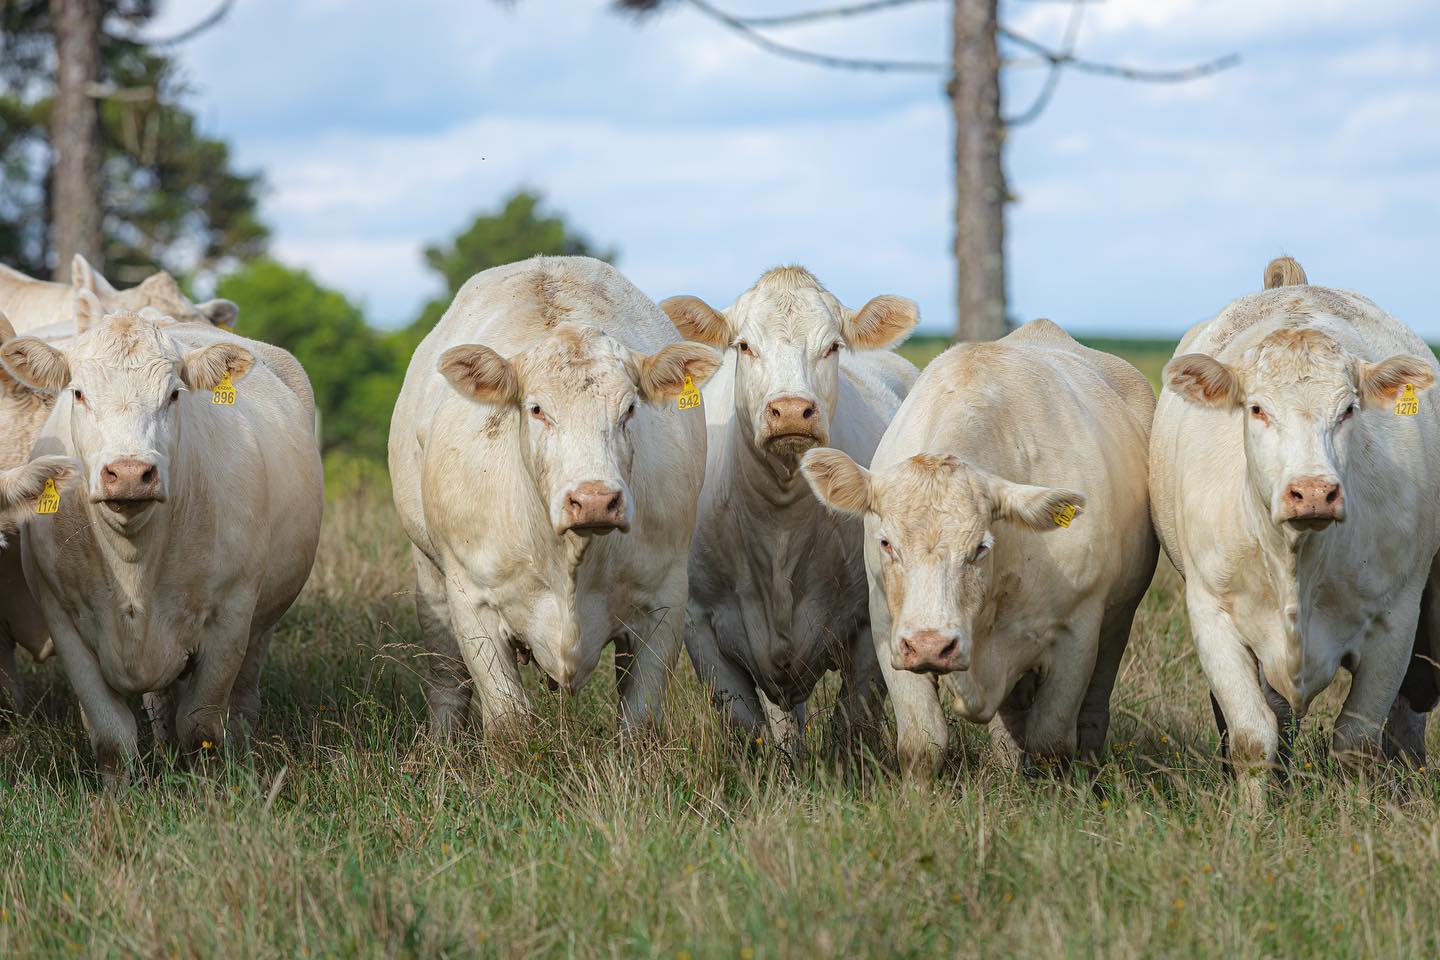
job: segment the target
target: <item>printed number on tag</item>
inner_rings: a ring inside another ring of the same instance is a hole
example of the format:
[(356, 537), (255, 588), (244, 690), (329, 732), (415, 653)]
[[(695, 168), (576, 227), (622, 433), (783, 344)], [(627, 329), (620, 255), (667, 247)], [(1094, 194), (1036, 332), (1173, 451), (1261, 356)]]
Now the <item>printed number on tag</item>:
[(1052, 519), (1057, 526), (1064, 528), (1068, 528), (1077, 514), (1077, 510), (1075, 505), (1067, 503), (1062, 505), (1056, 509), (1052, 515)]
[(684, 382), (684, 386), (677, 399), (677, 409), (684, 410), (696, 408), (701, 405), (701, 392), (695, 385), (692, 378), (687, 375)]
[(1419, 403), (1418, 398), (1414, 391), (1413, 385), (1405, 384), (1404, 389), (1397, 399), (1393, 410), (1397, 416), (1414, 416), (1419, 414)]
[(214, 388), (212, 394), (212, 403), (216, 405), (235, 405), (237, 392), (228, 373), (224, 377)]
[(36, 514), (53, 514), (58, 511), (60, 504), (60, 495), (53, 479), (47, 479), (45, 486), (36, 501)]

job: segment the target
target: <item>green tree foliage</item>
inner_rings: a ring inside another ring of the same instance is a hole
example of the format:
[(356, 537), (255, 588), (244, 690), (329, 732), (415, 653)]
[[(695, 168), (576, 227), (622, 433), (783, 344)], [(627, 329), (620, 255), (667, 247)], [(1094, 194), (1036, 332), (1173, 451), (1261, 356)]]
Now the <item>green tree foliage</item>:
[(603, 250), (567, 224), (563, 217), (543, 211), (543, 198), (535, 192), (520, 190), (508, 197), (497, 212), (481, 214), (446, 246), (428, 246), (424, 252), (426, 263), (440, 275), (447, 291), (445, 295), (428, 303), (417, 320), (397, 336), (403, 348), (410, 352), (438, 321), (462, 285), (475, 274), (488, 268), (540, 255), (585, 255), (613, 262), (619, 254), (614, 248)]
[[(102, 85), (112, 90), (100, 107), (106, 157), (103, 174), (105, 273), (122, 284), (135, 283), (160, 267), (182, 275), (215, 268), (262, 253), (268, 232), (256, 215), (260, 177), (234, 172), (227, 144), (200, 134), (193, 116), (179, 104), (185, 89), (173, 62), (133, 38), (154, 15), (154, 0), (100, 0), (105, 8)], [(48, 0), (0, 0), (0, 261), (37, 276), (48, 276), (53, 266), (49, 240), (48, 122), (53, 86), (54, 53)]]
[(242, 334), (280, 346), (294, 354), (308, 372), (322, 416), (322, 448), (327, 454), (336, 451), (384, 459), (390, 414), (404, 373), (403, 360), (394, 353), (385, 337), (366, 323), (362, 311), (339, 293), (322, 286), (308, 273), (262, 257), (220, 280), (216, 293), (241, 305)]

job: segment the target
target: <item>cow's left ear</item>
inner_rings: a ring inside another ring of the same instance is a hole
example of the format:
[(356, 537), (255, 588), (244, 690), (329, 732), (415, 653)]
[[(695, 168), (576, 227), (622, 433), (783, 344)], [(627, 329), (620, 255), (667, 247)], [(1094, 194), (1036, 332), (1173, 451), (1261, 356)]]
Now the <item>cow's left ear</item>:
[(800, 469), (818, 499), (830, 508), (843, 513), (858, 515), (865, 513), (872, 504), (871, 474), (842, 451), (829, 448), (816, 448), (807, 452), (801, 460)]
[(233, 384), (248, 373), (254, 362), (254, 355), (247, 349), (235, 343), (217, 343), (188, 352), (182, 359), (182, 380), (190, 389), (198, 391), (212, 390), (228, 375)]
[(871, 299), (858, 311), (849, 314), (842, 323), (841, 333), (848, 346), (858, 350), (881, 349), (892, 345), (910, 333), (918, 322), (919, 314), (917, 303), (907, 298), (893, 295), (880, 295)]
[(45, 394), (56, 394), (70, 382), (71, 374), (65, 354), (41, 340), (33, 337), (17, 337), (7, 340), (0, 348), (0, 363), (8, 373), (23, 385)]
[(521, 396), (520, 381), (514, 365), (490, 348), (481, 344), (464, 344), (447, 349), (437, 361), (437, 369), (460, 393), (479, 402), (498, 405), (519, 403)]
[(1396, 355), (1375, 363), (1359, 362), (1357, 373), (1357, 391), (1367, 405), (1384, 405), (1394, 403), (1399, 392), (1408, 384), (1418, 392), (1428, 388), (1436, 381), (1431, 366), (1422, 358), (1406, 355)]
[(1003, 519), (1019, 524), (1037, 532), (1046, 532), (1065, 527), (1085, 510), (1086, 499), (1082, 493), (1072, 490), (1014, 483), (998, 478), (992, 478), (990, 492), (992, 519)]
[(714, 349), (703, 344), (687, 341), (670, 345), (655, 354), (640, 358), (640, 373), (638, 386), (646, 400), (656, 404), (676, 396), (686, 389), (687, 378), (696, 387), (703, 385), (720, 366), (721, 358)]
[(1243, 400), (1243, 389), (1235, 372), (1223, 363), (1205, 354), (1193, 353), (1176, 357), (1167, 363), (1162, 374), (1162, 381), (1184, 399), (1201, 406), (1231, 407), (1239, 405)]
[(196, 305), (196, 309), (213, 325), (228, 330), (232, 330), (238, 315), (238, 307), (234, 302), (224, 299), (214, 299)]
[(76, 290), (89, 290), (101, 298), (115, 296), (116, 291), (103, 275), (90, 264), (83, 255), (76, 253), (72, 259), (71, 272), (71, 280), (72, 288)]

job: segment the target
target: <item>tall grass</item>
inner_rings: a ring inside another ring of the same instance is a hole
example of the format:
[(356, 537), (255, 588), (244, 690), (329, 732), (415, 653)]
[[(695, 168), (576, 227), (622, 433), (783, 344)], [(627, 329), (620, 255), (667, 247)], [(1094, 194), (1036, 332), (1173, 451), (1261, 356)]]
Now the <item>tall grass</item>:
[(435, 956), (512, 955), (794, 957), (878, 955), (1255, 956), (1436, 956), (1440, 919), (1440, 784), (1428, 773), (1362, 780), (1328, 768), (1322, 745), (1336, 699), (1307, 722), (1293, 781), (1259, 817), (1241, 812), (1220, 764), (1203, 682), (1189, 646), (1175, 574), (1162, 570), (1140, 613), (1117, 689), (1111, 751), (1096, 781), (1027, 779), (989, 763), (984, 732), (962, 725), (945, 773), (933, 787), (904, 786), (878, 764), (838, 777), (820, 759), (794, 770), (776, 753), (737, 746), (723, 732), (686, 662), (677, 668), (664, 725), (655, 738), (621, 743), (614, 731), (614, 694), (604, 669), (573, 699), (531, 685), (540, 718), (526, 746), (496, 750), (470, 738), (444, 748), (424, 740), (405, 545), (384, 491), (363, 481), (331, 503), (316, 573), (273, 646), (253, 752), (200, 776), (152, 755), (130, 790), (101, 795), (74, 704), (56, 664), (29, 671), (39, 707), (11, 724), (0, 747), (0, 956)]

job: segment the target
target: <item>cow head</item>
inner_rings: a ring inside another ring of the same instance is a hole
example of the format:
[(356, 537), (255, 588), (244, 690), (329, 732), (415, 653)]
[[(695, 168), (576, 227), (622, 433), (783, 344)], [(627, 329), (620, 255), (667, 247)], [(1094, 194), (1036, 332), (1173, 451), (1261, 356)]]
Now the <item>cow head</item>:
[(695, 343), (675, 343), (650, 356), (635, 353), (594, 327), (567, 322), (556, 325), (544, 339), (509, 359), (478, 343), (452, 347), (439, 358), (438, 369), (460, 393), (480, 403), (511, 411), (518, 419), (526, 461), (556, 533), (599, 534), (628, 530), (634, 512), (630, 483), (636, 436), (645, 429), (644, 422), (666, 404), (674, 405), (689, 378), (698, 388), (720, 365), (714, 350)]
[(238, 315), (238, 306), (230, 300), (214, 299), (196, 305), (185, 295), (172, 275), (163, 271), (153, 274), (136, 286), (119, 292), (78, 253), (72, 261), (71, 282), (78, 295), (82, 291), (90, 291), (108, 308), (114, 312), (140, 313), (148, 308), (178, 323), (192, 322), (205, 323), (231, 330)]
[(11, 375), (31, 389), (61, 396), (56, 415), (68, 416), (74, 454), (80, 461), (90, 502), (103, 506), (101, 514), (114, 528), (131, 533), (145, 523), (156, 505), (165, 502), (169, 493), (171, 464), (176, 461), (181, 437), (180, 409), (190, 391), (208, 393), (227, 375), (237, 383), (252, 367), (254, 356), (239, 344), (222, 342), (186, 352), (155, 322), (126, 311), (102, 316), (98, 300), (88, 290), (77, 294), (77, 327), (84, 330), (65, 351), (28, 336), (9, 340), (0, 349), (0, 361)]
[(841, 451), (819, 448), (806, 454), (800, 468), (819, 499), (834, 510), (866, 517), (868, 566), (882, 575), (891, 622), (890, 655), (893, 668), (921, 672), (945, 673), (970, 669), (978, 639), (989, 635), (992, 553), (997, 540), (1013, 533), (1014, 526), (1040, 532), (1056, 531), (1072, 522), (1084, 509), (1085, 497), (1077, 491), (1012, 483), (947, 455), (921, 454), (883, 471), (867, 472)]
[(686, 338), (733, 349), (737, 352), (734, 395), (737, 420), (749, 428), (754, 446), (793, 466), (806, 449), (829, 444), (830, 426), (838, 398), (839, 350), (846, 348), (865, 350), (887, 347), (908, 334), (919, 318), (915, 303), (897, 296), (876, 296), (857, 312), (846, 308), (807, 271), (796, 266), (770, 270), (726, 312), (715, 310), (699, 298), (688, 296), (670, 298), (660, 305)]
[(1248, 484), (1275, 524), (1298, 530), (1319, 530), (1346, 519), (1345, 480), (1353, 450), (1360, 449), (1365, 408), (1392, 408), (1406, 386), (1418, 394), (1435, 382), (1430, 364), (1420, 357), (1399, 355), (1373, 363), (1346, 354), (1332, 336), (1301, 323), (1273, 331), (1232, 366), (1201, 353), (1178, 356), (1165, 367), (1164, 382), (1188, 403), (1237, 411), (1245, 422), (1244, 445)]

